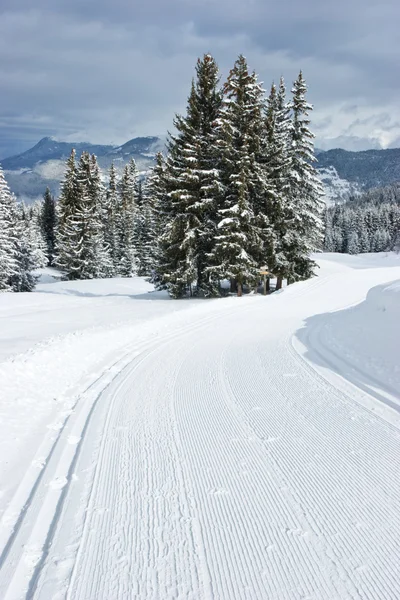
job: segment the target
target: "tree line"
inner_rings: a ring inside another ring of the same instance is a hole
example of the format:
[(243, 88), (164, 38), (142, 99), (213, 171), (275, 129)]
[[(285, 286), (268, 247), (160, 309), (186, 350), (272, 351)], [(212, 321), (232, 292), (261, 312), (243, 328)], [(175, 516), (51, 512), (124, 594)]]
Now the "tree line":
[(306, 99), (307, 87), (301, 71), (293, 86), (291, 98), (287, 100), (284, 80), (272, 85), (267, 96), (254, 71), (250, 71), (245, 58), (240, 55), (222, 87), (217, 64), (210, 54), (198, 60), (185, 115), (177, 115), (174, 120), (175, 133), (169, 135), (166, 154), (157, 154), (153, 169), (142, 183), (133, 160), (126, 165), (120, 178), (113, 164), (105, 186), (96, 158), (84, 151), (78, 160), (73, 150), (68, 160), (59, 198), (56, 203), (47, 190), (43, 203), (32, 208), (28, 219), (4, 186), (0, 190), (0, 207), (9, 206), (2, 218), (10, 223), (3, 231), (0, 250), (9, 258), (0, 274), (3, 288), (18, 290), (11, 283), (14, 257), (18, 254), (12, 222), (27, 220), (26, 229), (32, 241), (25, 243), (25, 255), (30, 257), (24, 268), (27, 274), (39, 261), (32, 258), (34, 252), (41, 249), (47, 263), (60, 268), (68, 279), (140, 275), (151, 276), (159, 288), (167, 289), (172, 297), (178, 298), (190, 294), (216, 296), (222, 294), (222, 282), (229, 280), (234, 291), (241, 295), (245, 286), (251, 289), (258, 285), (260, 268), (266, 265), (277, 278), (277, 288), (285, 278), (289, 283), (311, 277), (316, 266), (309, 254), (322, 247), (324, 230), (322, 189), (314, 164), (313, 135), (309, 128), (309, 113), (312, 108)]
[(380, 188), (370, 190), (358, 198), (327, 208), (325, 218), (326, 226), (324, 247), (325, 251), (355, 254), (366, 252), (380, 252), (396, 250), (400, 250), (400, 183)]

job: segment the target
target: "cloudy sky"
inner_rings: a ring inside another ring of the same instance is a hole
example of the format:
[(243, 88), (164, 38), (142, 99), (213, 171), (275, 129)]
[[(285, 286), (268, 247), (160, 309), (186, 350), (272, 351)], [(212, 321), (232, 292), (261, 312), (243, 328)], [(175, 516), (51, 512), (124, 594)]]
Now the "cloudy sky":
[(51, 135), (64, 140), (119, 144), (135, 136), (165, 134), (171, 127), (173, 114), (184, 110), (196, 59), (207, 51), (214, 55), (224, 78), (239, 53), (243, 53), (267, 87), (282, 74), (290, 85), (301, 67), (309, 86), (309, 99), (315, 106), (312, 121), (319, 148), (344, 147), (351, 149), (400, 146), (400, 38), (399, 34), (400, 6), (397, 0), (278, 0), (33, 0), (0, 0), (0, 158), (27, 149), (44, 136)]

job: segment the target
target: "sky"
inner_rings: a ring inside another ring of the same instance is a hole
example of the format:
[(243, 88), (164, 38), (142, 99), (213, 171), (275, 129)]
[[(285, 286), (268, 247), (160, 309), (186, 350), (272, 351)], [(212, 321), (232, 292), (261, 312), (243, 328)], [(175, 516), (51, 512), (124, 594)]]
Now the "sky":
[(343, 147), (350, 150), (374, 148), (400, 147), (400, 80), (398, 76), (400, 60), (400, 3), (396, 0), (337, 0), (330, 2), (316, 0), (156, 0), (0, 0), (0, 159), (23, 151), (47, 135), (62, 140), (120, 144), (136, 136), (163, 135), (171, 129), (174, 114), (184, 112), (197, 57), (210, 52), (218, 63), (223, 81), (238, 55), (244, 54), (266, 88), (283, 75), (289, 88), (301, 68), (309, 87), (309, 101), (315, 106), (311, 118), (318, 148)]

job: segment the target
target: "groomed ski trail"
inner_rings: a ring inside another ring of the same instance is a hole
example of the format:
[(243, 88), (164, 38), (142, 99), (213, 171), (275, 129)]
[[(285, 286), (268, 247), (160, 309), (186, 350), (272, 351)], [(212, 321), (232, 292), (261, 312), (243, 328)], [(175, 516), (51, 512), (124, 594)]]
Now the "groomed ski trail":
[[(36, 511), (28, 508), (1, 570), (2, 599), (32, 598), (36, 600), (123, 600), (128, 599), (231, 600), (397, 600), (400, 596), (400, 461), (400, 432), (398, 419), (390, 411), (379, 416), (365, 406), (365, 392), (352, 387), (345, 391), (335, 387), (311, 367), (292, 346), (293, 333), (301, 326), (305, 306), (335, 294), (340, 274), (302, 284), (267, 301), (261, 298), (247, 299), (239, 308), (195, 322), (186, 329), (147, 345), (100, 393), (67, 478), (65, 493), (45, 530), (45, 542), (31, 578), (25, 580), (26, 566), (42, 501), (49, 499), (43, 482)], [(348, 305), (358, 301), (357, 293), (349, 296)], [(391, 274), (381, 273), (381, 280), (389, 280)]]

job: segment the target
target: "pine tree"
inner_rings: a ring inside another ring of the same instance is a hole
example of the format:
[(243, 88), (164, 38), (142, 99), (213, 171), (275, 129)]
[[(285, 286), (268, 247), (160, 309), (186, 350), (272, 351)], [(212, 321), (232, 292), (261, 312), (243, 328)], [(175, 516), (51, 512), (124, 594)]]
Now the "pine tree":
[(163, 236), (172, 217), (171, 200), (167, 193), (165, 160), (161, 152), (156, 154), (155, 163), (149, 175), (146, 180), (145, 195), (151, 213), (152, 227), (152, 238), (149, 244), (150, 254), (152, 266), (152, 281), (162, 288), (166, 286), (162, 281), (162, 276), (164, 261), (164, 252), (162, 242)]
[(93, 153), (90, 158), (90, 188), (89, 193), (93, 210), (93, 225), (96, 232), (95, 251), (97, 267), (94, 271), (95, 277), (99, 278), (106, 277), (112, 277), (114, 274), (114, 268), (111, 253), (111, 249), (106, 240), (105, 229), (107, 222), (107, 196), (105, 187), (102, 182), (101, 175), (96, 156)]
[(74, 227), (77, 212), (80, 208), (80, 195), (77, 182), (76, 159), (76, 151), (73, 149), (67, 161), (65, 174), (61, 186), (61, 192), (56, 211), (57, 219), (56, 242), (56, 255), (55, 264), (65, 272), (67, 278), (71, 279), (76, 278), (76, 274), (79, 269), (78, 261), (79, 253), (78, 249), (80, 244), (79, 230)]
[(11, 291), (12, 288), (10, 282), (11, 277), (16, 274), (18, 270), (16, 256), (16, 250), (15, 246), (16, 240), (16, 233), (13, 229), (13, 204), (15, 201), (10, 191), (4, 176), (3, 170), (0, 165), (0, 292)]
[(79, 237), (79, 243), (75, 257), (76, 261), (74, 276), (81, 279), (105, 277), (110, 275), (109, 258), (104, 242), (103, 213), (103, 196), (104, 192), (95, 155), (90, 156), (88, 152), (82, 152), (77, 169), (77, 182), (79, 197), (79, 207), (74, 216), (73, 225)]
[(107, 190), (105, 195), (104, 218), (104, 241), (105, 245), (109, 250), (109, 254), (112, 266), (113, 275), (118, 273), (118, 238), (116, 230), (116, 223), (119, 206), (119, 201), (117, 177), (116, 169), (113, 162), (111, 163), (109, 174), (109, 181)]
[(41, 219), (42, 215), (42, 201), (37, 201), (32, 205), (30, 206), (28, 211), (25, 211), (26, 231), (27, 242), (31, 250), (34, 269), (42, 268), (48, 266), (47, 250), (47, 246), (44, 238)]
[[(16, 262), (16, 269), (9, 279), (9, 284), (14, 292), (29, 292), (33, 291), (36, 285), (38, 277), (32, 272), (41, 265), (39, 259), (45, 260), (45, 255), (35, 252), (35, 247), (31, 236), (29, 215), (22, 204), (18, 204), (14, 201), (12, 209), (13, 230), (15, 234), (14, 242), (14, 246)], [(36, 261), (39, 260), (39, 265)]]
[(221, 93), (218, 88), (218, 68), (213, 58), (207, 53), (203, 58), (198, 60), (196, 68), (196, 79), (192, 84), (185, 117), (177, 115), (174, 124), (178, 134), (170, 137), (164, 175), (166, 190), (170, 197), (169, 216), (161, 241), (162, 259), (158, 267), (162, 284), (167, 287), (173, 297), (182, 297), (196, 280), (197, 292), (206, 295), (216, 294), (217, 290), (206, 269), (216, 230), (217, 210), (220, 193), (219, 174), (215, 167), (215, 123), (221, 104)]
[(218, 211), (218, 232), (215, 237), (215, 244), (210, 254), (210, 270), (214, 277), (220, 279), (227, 278), (237, 283), (238, 296), (242, 294), (243, 284), (255, 285), (259, 278), (260, 252), (263, 248), (262, 227), (259, 218), (261, 204), (266, 187), (263, 171), (257, 159), (260, 154), (264, 124), (263, 119), (263, 91), (254, 72), (250, 74), (244, 56), (239, 56), (224, 87), (224, 99), (218, 122), (218, 137), (216, 142), (220, 158), (219, 166), (224, 193), (223, 203)]
[(153, 246), (155, 242), (155, 228), (154, 211), (152, 206), (151, 199), (146, 192), (147, 190), (143, 193), (141, 181), (138, 188), (138, 195), (137, 210), (135, 220), (135, 230), (134, 235), (137, 259), (138, 261), (138, 275), (143, 276), (147, 276), (151, 275), (155, 265)]
[(270, 242), (266, 247), (266, 262), (271, 272), (277, 276), (277, 289), (281, 288), (282, 282), (289, 272), (290, 267), (286, 237), (292, 218), (290, 208), (290, 180), (289, 176), (292, 127), (290, 116), (290, 109), (286, 99), (286, 90), (283, 78), (281, 78), (278, 91), (273, 83), (267, 102), (266, 121), (266, 141), (265, 148), (266, 158), (264, 162), (271, 189), (269, 208), (269, 216), (273, 233), (270, 237)]
[(59, 206), (59, 223), (57, 240), (58, 252), (57, 264), (64, 270), (68, 279), (84, 279), (111, 276), (113, 271), (108, 248), (105, 243), (104, 236), (104, 191), (95, 155), (90, 156), (88, 152), (83, 152), (77, 166), (75, 162), (75, 153), (73, 150), (68, 160), (66, 174), (62, 185)]
[(293, 98), (290, 106), (293, 114), (292, 143), (290, 153), (291, 164), (290, 177), (290, 201), (291, 223), (285, 236), (290, 266), (289, 279), (293, 281), (310, 278), (313, 274), (316, 264), (311, 258), (310, 254), (321, 247), (323, 238), (323, 223), (322, 218), (323, 204), (322, 200), (323, 192), (322, 186), (313, 164), (316, 160), (314, 154), (313, 140), (314, 135), (310, 132), (308, 115), (313, 107), (305, 101), (307, 88), (301, 71), (292, 89)]
[(42, 232), (46, 245), (46, 251), (48, 263), (49, 266), (53, 266), (55, 253), (56, 239), (55, 230), (56, 232), (56, 205), (55, 200), (51, 193), (49, 188), (47, 186), (43, 199), (41, 214), (41, 224)]
[(123, 277), (129, 277), (136, 273), (137, 269), (137, 260), (135, 255), (134, 242), (134, 224), (136, 208), (137, 190), (137, 182), (138, 174), (135, 162), (133, 159), (125, 166), (119, 186), (119, 207), (115, 219), (115, 227), (117, 242), (117, 274)]

